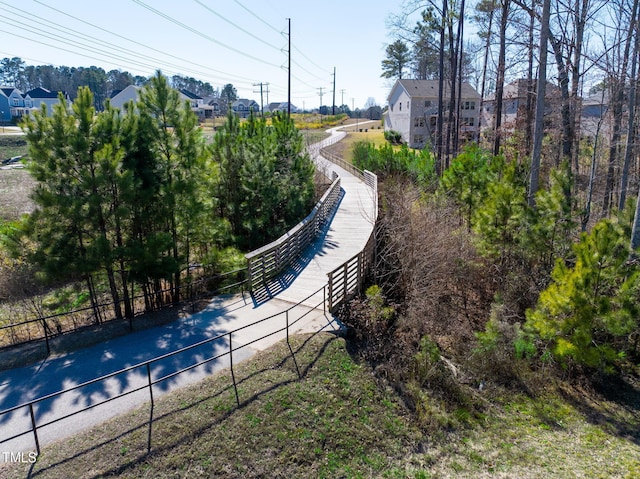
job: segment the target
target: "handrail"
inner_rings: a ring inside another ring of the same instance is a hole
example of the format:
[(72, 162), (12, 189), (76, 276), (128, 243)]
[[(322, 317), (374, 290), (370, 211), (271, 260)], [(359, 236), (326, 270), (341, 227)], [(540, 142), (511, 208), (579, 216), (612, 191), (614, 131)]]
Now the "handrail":
[(265, 284), (269, 280), (284, 270), (294, 262), (304, 250), (320, 233), (333, 212), (339, 200), (341, 184), (341, 177), (334, 172), (332, 184), (315, 206), (309, 215), (285, 234), (276, 240), (264, 246), (245, 255), (247, 262), (247, 271), (249, 290), (253, 291), (257, 286)]
[[(40, 452), (40, 443), (37, 430), (99, 406), (144, 389), (148, 389), (153, 411), (153, 395), (152, 386), (195, 368), (228, 355), (230, 356), (230, 367), (233, 372), (233, 352), (249, 346), (259, 341), (279, 333), (286, 332), (286, 340), (289, 341), (289, 333), (290, 327), (300, 321), (312, 312), (321, 307), (326, 314), (324, 294), (322, 300), (317, 304), (310, 307), (305, 306), (306, 311), (293, 321), (291, 321), (290, 312), (315, 295), (326, 290), (327, 284), (297, 303), (282, 311), (267, 317), (218, 335), (140, 363), (120, 369), (116, 371), (82, 383), (0, 411), (0, 418), (22, 409), (29, 408), (31, 419), (31, 428), (0, 440), (0, 445), (31, 433), (34, 435), (34, 442), (38, 456)], [(63, 395), (97, 383), (102, 382), (128, 372), (146, 368), (148, 380), (144, 385), (135, 387), (72, 412), (62, 415), (39, 425), (33, 412), (35, 406), (42, 402), (57, 398)], [(225, 338), (229, 338), (229, 345), (228, 350), (155, 379), (151, 379), (150, 367), (155, 363)], [(232, 341), (233, 335), (238, 332), (282, 315), (284, 315), (286, 321), (285, 325), (239, 346), (235, 347)], [(234, 387), (238, 406), (240, 405), (236, 382), (234, 377)], [(148, 443), (148, 450), (151, 450), (151, 437), (149, 434)], [(150, 430), (153, 419), (151, 414), (149, 425)]]
[[(84, 328), (94, 326), (96, 322), (82, 324), (64, 331), (53, 332), (54, 328), (48, 321), (89, 311), (101, 310), (104, 315), (104, 308), (112, 306), (114, 302), (110, 301), (90, 306), (18, 322), (0, 325), (0, 333), (4, 334), (3, 331), (9, 330), (9, 340), (5, 341), (0, 334), (0, 349), (7, 348), (36, 341), (44, 340), (48, 355), (50, 351), (50, 340), (62, 334), (81, 330)], [(243, 273), (247, 268), (241, 268), (236, 270), (200, 278), (192, 282), (183, 285), (182, 288), (192, 289), (213, 280), (222, 280)], [(247, 279), (245, 278), (215, 289), (212, 293), (218, 294), (237, 288), (244, 288)], [(11, 340), (12, 337), (18, 337), (15, 329), (25, 328), (28, 339), (24, 340)], [(116, 321), (115, 316), (110, 319), (104, 319), (96, 324), (103, 324)], [(160, 296), (173, 290), (168, 288), (153, 293)], [(131, 299), (134, 304), (136, 300), (142, 299), (145, 295), (135, 295)], [(189, 297), (184, 300), (192, 300), (198, 297), (197, 293)], [(35, 333), (32, 327), (36, 322), (40, 326)], [(89, 315), (86, 319), (90, 319), (93, 315)]]

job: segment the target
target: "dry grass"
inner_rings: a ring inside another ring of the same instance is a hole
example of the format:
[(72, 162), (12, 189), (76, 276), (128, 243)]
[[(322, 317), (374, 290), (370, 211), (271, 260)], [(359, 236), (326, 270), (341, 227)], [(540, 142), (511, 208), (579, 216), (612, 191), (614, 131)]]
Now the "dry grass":
[(35, 182), (26, 169), (10, 169), (8, 170), (0, 170), (0, 220), (11, 221), (19, 218), (20, 216), (33, 210), (34, 205), (30, 198), (30, 195), (35, 185)]
[[(632, 479), (640, 474), (640, 424), (637, 386), (625, 385), (629, 397), (614, 400), (577, 388), (551, 389), (535, 398), (490, 387), (480, 394), (488, 404), (485, 418), (458, 428), (443, 428), (428, 435), (418, 429), (393, 392), (377, 384), (370, 368), (351, 359), (346, 341), (328, 334), (292, 338), (295, 363), (285, 341), (235, 368), (235, 376), (239, 383), (240, 407), (236, 407), (230, 374), (226, 371), (156, 400), (152, 453), (146, 454), (148, 404), (68, 440), (45, 447), (30, 475), (35, 478), (95, 478), (99, 477), (160, 478), (224, 477), (229, 478), (282, 477), (494, 478), (591, 477)], [(0, 476), (10, 479), (26, 477), (29, 465), (0, 466)], [(464, 410), (456, 411), (457, 423), (464, 422)]]

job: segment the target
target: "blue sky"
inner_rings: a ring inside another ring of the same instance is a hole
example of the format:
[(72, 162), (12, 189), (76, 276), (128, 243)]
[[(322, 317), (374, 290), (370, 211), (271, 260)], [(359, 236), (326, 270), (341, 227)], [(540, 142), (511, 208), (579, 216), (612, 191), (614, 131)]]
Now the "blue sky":
[(380, 76), (385, 47), (391, 41), (386, 25), (389, 15), (400, 11), (402, 0), (362, 0), (310, 2), (303, 0), (114, 0), (107, 2), (92, 0), (0, 0), (4, 18), (0, 23), (0, 57), (20, 57), (29, 65), (47, 64), (73, 66), (100, 66), (106, 70), (119, 69), (146, 76), (158, 69), (169, 75), (180, 74), (209, 82), (216, 88), (232, 82), (240, 96), (260, 100), (258, 83), (268, 83), (268, 101), (287, 101), (287, 18), (291, 18), (292, 62), (292, 103), (299, 107), (313, 108), (319, 106), (322, 87), (322, 105), (332, 105), (333, 73), (336, 68), (336, 103), (362, 108), (370, 96), (379, 104), (384, 105), (391, 84)]

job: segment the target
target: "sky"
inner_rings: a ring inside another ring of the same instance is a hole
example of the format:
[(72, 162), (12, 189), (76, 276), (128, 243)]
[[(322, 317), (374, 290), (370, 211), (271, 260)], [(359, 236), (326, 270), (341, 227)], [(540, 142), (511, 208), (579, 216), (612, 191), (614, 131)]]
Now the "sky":
[(300, 0), (111, 0), (107, 2), (94, 0), (0, 0), (0, 57), (20, 57), (29, 65), (48, 65), (78, 67), (98, 66), (106, 70), (119, 69), (136, 75), (149, 76), (159, 69), (168, 76), (179, 74), (207, 82), (217, 89), (231, 82), (237, 90), (239, 97), (253, 99), (260, 103), (260, 83), (263, 83), (263, 102), (287, 101), (288, 19), (291, 27), (291, 100), (296, 107), (309, 109), (332, 104), (334, 69), (336, 105), (346, 104), (351, 108), (363, 108), (369, 98), (384, 106), (391, 86), (389, 80), (381, 78), (381, 65), (387, 44), (392, 42), (387, 24), (390, 14), (401, 12), (402, 0), (326, 0), (320, 3)]

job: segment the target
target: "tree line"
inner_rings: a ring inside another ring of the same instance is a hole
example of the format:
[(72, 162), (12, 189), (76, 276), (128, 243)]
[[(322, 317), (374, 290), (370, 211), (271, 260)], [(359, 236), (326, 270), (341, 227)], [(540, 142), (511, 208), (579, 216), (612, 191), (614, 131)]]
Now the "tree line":
[(49, 116), (45, 107), (23, 123), (29, 147), (29, 170), (38, 183), (33, 196), (37, 208), (22, 224), (22, 233), (32, 241), (28, 256), (49, 279), (82, 280), (86, 285), (92, 305), (97, 306), (101, 292), (99, 285), (104, 282), (112, 300), (116, 317), (131, 317), (133, 313), (133, 295), (142, 292), (147, 310), (152, 310), (163, 303), (179, 301), (183, 283), (191, 281), (191, 264), (203, 264), (213, 270), (227, 248), (248, 250), (275, 238), (308, 213), (314, 201), (314, 167), (304, 147), (304, 140), (289, 117), (277, 114), (268, 126), (265, 120), (252, 117), (241, 125), (231, 113), (210, 144), (206, 142), (188, 102), (180, 102), (178, 91), (170, 87), (167, 79), (159, 72), (141, 89), (138, 103), (130, 102), (122, 112), (106, 102), (102, 111), (96, 112), (94, 96), (88, 87), (81, 87), (70, 109), (62, 98)]

